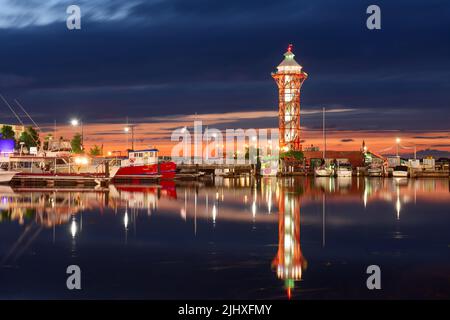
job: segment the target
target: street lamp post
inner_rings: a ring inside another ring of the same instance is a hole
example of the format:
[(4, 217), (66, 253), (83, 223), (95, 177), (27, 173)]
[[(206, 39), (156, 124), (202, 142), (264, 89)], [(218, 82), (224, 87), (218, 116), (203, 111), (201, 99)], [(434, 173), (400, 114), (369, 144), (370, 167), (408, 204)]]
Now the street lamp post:
[[(128, 125), (128, 126), (124, 128), (124, 130), (128, 135), (128, 133), (131, 129), (131, 143), (132, 145), (131, 150), (134, 151), (134, 125)], [(127, 142), (127, 146), (128, 148), (128, 144)]]
[(399, 156), (399, 146), (401, 139), (397, 137), (396, 140), (396, 155), (398, 159)]

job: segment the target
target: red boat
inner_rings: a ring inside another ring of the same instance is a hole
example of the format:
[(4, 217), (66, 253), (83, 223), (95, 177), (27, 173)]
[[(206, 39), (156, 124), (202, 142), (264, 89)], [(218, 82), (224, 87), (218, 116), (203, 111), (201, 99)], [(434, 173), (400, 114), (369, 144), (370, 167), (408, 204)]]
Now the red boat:
[(160, 178), (165, 179), (172, 179), (175, 177), (176, 169), (176, 163), (169, 161), (163, 162), (159, 162), (158, 155), (158, 149), (147, 149), (145, 150), (140, 150), (130, 151), (127, 159), (121, 160), (121, 164), (114, 177), (114, 179), (135, 179), (139, 180), (144, 179), (156, 179)]

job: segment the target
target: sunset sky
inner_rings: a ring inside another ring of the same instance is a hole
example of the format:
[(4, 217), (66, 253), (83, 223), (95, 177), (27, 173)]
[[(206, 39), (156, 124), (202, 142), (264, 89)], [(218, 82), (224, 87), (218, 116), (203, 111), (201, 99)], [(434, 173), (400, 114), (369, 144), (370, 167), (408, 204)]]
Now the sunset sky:
[[(71, 118), (83, 119), (86, 145), (103, 144), (107, 151), (125, 149), (127, 138), (123, 130), (127, 118), (136, 125), (136, 147), (159, 146), (166, 154), (170, 148), (170, 134), (176, 128), (192, 126), (195, 119), (202, 120), (204, 125), (220, 129), (233, 128), (273, 128), (277, 126), (278, 95), (276, 85), (270, 74), (282, 60), (288, 44), (292, 42), (297, 60), (309, 75), (302, 88), (301, 107), (302, 145), (322, 145), (321, 108), (327, 107), (328, 149), (358, 149), (363, 139), (372, 150), (379, 151), (395, 145), (395, 137), (401, 137), (403, 146), (417, 146), (417, 150), (430, 149), (450, 151), (450, 3), (446, 1), (375, 1), (381, 8), (382, 30), (371, 31), (366, 28), (366, 8), (374, 1), (296, 1), (234, 0), (222, 1), (200, 0), (121, 0), (39, 1), (0, 1), (0, 92), (11, 102), (18, 99), (44, 131), (52, 131), (55, 119), (57, 124), (57, 134), (71, 137), (76, 131), (68, 125)], [(82, 14), (82, 30), (70, 31), (66, 28), (66, 7), (71, 4), (79, 4)], [(0, 123), (18, 123), (6, 106), (0, 102)]]

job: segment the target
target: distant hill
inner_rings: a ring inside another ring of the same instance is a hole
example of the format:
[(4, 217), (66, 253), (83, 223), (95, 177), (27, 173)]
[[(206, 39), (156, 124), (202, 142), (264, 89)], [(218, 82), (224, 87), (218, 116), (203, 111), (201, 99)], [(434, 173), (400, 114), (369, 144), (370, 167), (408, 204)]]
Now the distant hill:
[[(441, 158), (450, 158), (450, 151), (441, 150), (433, 149), (424, 149), (426, 150), (421, 150), (417, 151), (417, 158), (421, 159), (426, 157), (431, 156), (436, 159)], [(406, 154), (401, 154), (402, 159), (403, 158), (412, 158), (414, 157), (414, 153), (410, 153)], [(387, 156), (395, 156), (395, 154), (390, 154), (388, 155), (384, 155)]]

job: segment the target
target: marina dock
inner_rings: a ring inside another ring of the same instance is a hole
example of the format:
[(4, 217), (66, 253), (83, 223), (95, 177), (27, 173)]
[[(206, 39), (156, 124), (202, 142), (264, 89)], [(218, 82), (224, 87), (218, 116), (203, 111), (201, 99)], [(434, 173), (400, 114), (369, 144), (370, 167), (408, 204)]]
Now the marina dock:
[(107, 185), (110, 180), (110, 178), (103, 175), (89, 174), (50, 174), (38, 173), (34, 174), (28, 173), (21, 173), (13, 177), (11, 184), (15, 185), (26, 186), (32, 185), (33, 186), (46, 186), (50, 187), (57, 186), (103, 186)]

